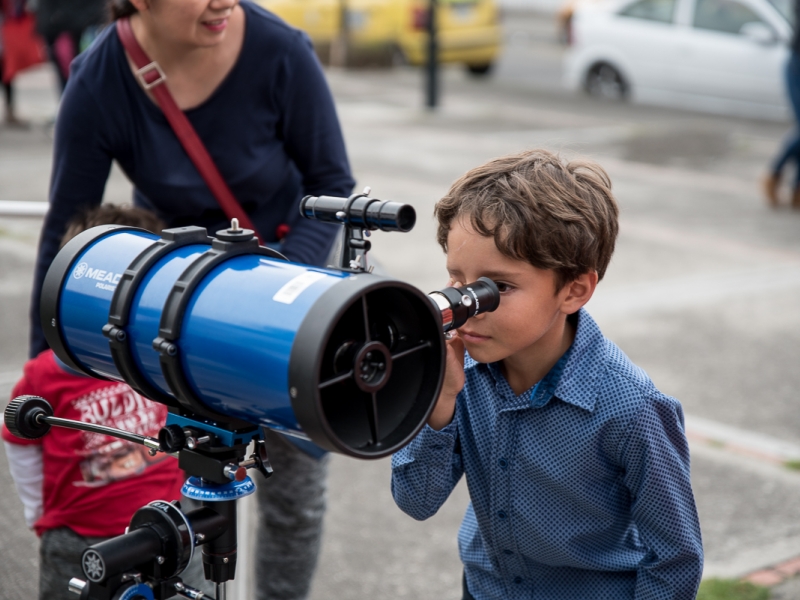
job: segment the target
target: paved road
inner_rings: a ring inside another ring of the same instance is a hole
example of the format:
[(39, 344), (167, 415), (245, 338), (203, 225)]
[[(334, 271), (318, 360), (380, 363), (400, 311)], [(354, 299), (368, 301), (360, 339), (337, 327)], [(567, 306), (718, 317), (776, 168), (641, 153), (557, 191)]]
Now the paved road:
[[(659, 387), (683, 401), (692, 438), (693, 477), (707, 552), (706, 576), (740, 576), (800, 555), (800, 473), (781, 464), (800, 455), (800, 368), (800, 312), (795, 305), (800, 282), (800, 215), (785, 209), (769, 212), (760, 201), (757, 181), (788, 125), (592, 101), (561, 92), (558, 88), (560, 49), (547, 19), (509, 19), (509, 46), (493, 80), (472, 80), (455, 68), (444, 73), (442, 108), (434, 114), (421, 110), (421, 74), (412, 70), (329, 72), (359, 186), (370, 185), (377, 197), (415, 204), (420, 218), (410, 234), (375, 234), (374, 255), (392, 274), (429, 291), (444, 281), (444, 257), (434, 242), (433, 204), (462, 172), (492, 157), (529, 147), (548, 147), (569, 156), (589, 156), (608, 168), (622, 211), (622, 228), (615, 258), (590, 307), (604, 331), (649, 373)], [(368, 463), (333, 457), (325, 544), (312, 599), (363, 599), (377, 597), (428, 599), (457, 598), (460, 573), (454, 538), (467, 498), (463, 484), (435, 518), (417, 524), (394, 508), (388, 489), (389, 467), (387, 460)], [(36, 224), (9, 220), (0, 224), (0, 393), (6, 394), (25, 356), (25, 308), (36, 235)], [(0, 129), (0, 198), (42, 201), (46, 195), (51, 141), (44, 126), (23, 133)], [(35, 540), (19, 528), (20, 512), (1, 468), (0, 575), (5, 597), (22, 600), (32, 584)], [(43, 122), (54, 111), (45, 73), (31, 75), (21, 93), (30, 116)], [(125, 201), (130, 187), (115, 173), (106, 199)], [(775, 591), (782, 598), (796, 597), (791, 580)]]

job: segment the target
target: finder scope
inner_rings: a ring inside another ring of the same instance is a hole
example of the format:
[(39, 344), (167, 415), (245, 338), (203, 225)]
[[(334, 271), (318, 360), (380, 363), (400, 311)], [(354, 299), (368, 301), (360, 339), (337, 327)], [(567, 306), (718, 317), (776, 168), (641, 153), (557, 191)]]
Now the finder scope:
[[(500, 296), (490, 279), (426, 295), (404, 282), (363, 272), (311, 267), (286, 261), (280, 254), (259, 246), (251, 231), (233, 228), (209, 238), (205, 229), (196, 226), (164, 230), (162, 237), (131, 227), (101, 226), (85, 231), (67, 243), (54, 260), (44, 282), (41, 306), (42, 323), (49, 345), (66, 365), (91, 376), (128, 382), (138, 393), (170, 407), (169, 424), (191, 427), (199, 423), (216, 445), (238, 446), (257, 436), (260, 425), (305, 438), (328, 450), (360, 458), (383, 457), (406, 445), (426, 422), (438, 396), (444, 372), (445, 347), (443, 331), (460, 325), (470, 316), (496, 308)], [(388, 223), (388, 213), (397, 215), (399, 227), (406, 227), (403, 210), (382, 210), (362, 212), (366, 221)]]
[(301, 200), (300, 208), (301, 214), (307, 218), (336, 223), (343, 223), (369, 230), (376, 230), (408, 232), (415, 226), (416, 214), (414, 209), (411, 205), (371, 198), (366, 194), (358, 194), (347, 198), (324, 196), (307, 196)]

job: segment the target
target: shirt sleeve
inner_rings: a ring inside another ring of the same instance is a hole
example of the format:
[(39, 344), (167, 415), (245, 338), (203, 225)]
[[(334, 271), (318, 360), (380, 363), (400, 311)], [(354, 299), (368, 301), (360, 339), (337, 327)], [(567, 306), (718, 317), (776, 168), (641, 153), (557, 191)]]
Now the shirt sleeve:
[(434, 515), (447, 499), (463, 474), (463, 463), (460, 454), (455, 450), (458, 434), (456, 419), (438, 432), (426, 425), (411, 443), (392, 457), (392, 491), (395, 502), (402, 511), (418, 520), (424, 520)]
[(44, 221), (41, 233), (35, 270), (30, 311), (30, 340), (29, 357), (32, 358), (47, 348), (39, 317), (40, 297), (44, 277), (57, 252), (67, 224), (80, 210), (101, 204), (112, 161), (111, 155), (102, 138), (101, 128), (98, 123), (101, 114), (96, 101), (80, 80), (73, 78), (68, 84), (63, 95), (57, 117), (52, 171), (49, 196), (49, 209)]
[[(299, 170), (302, 180), (303, 195), (327, 195), (345, 197), (350, 195), (355, 183), (351, 175), (343, 137), (332, 96), (308, 38), (298, 32), (298, 40), (285, 55), (279, 79), (284, 92), (281, 98), (282, 116), (277, 132), (284, 141), (285, 150)], [(283, 241), (282, 250), (290, 260), (311, 264), (322, 264), (340, 227), (303, 218), (299, 212), (299, 197), (284, 221), (290, 226), (290, 232)]]
[(690, 460), (688, 444), (685, 434), (683, 412), (678, 402), (664, 395), (647, 401), (631, 424), (621, 452), (621, 461), (625, 468), (624, 482), (631, 494), (631, 511), (642, 542), (650, 550), (638, 567), (635, 600), (676, 600), (695, 597), (702, 576), (703, 552), (699, 522), (690, 480)]
[(43, 508), (42, 490), (43, 476), (42, 446), (27, 446), (4, 442), (5, 449), (11, 475), (14, 481), (17, 492), (23, 505), (25, 522), (29, 528), (33, 528), (34, 523), (42, 516)]

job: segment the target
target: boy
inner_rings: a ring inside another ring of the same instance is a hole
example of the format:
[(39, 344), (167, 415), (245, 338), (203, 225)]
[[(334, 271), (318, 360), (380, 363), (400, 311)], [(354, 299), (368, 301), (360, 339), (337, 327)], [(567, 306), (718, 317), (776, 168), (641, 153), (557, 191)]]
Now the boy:
[[(40, 600), (75, 599), (68, 591), (68, 582), (73, 576), (85, 580), (79, 560), (85, 547), (123, 533), (135, 511), (153, 500), (178, 500), (184, 477), (177, 461), (162, 454), (151, 458), (144, 447), (107, 436), (54, 427), (40, 440), (24, 440), (14, 437), (3, 424), (2, 434), (12, 476), (23, 504), (26, 523), (40, 536)], [(167, 408), (143, 398), (124, 383), (97, 380), (75, 372), (61, 362), (50, 349), (25, 364), (23, 377), (13, 389), (12, 398), (21, 395), (40, 395), (51, 403), (55, 416), (115, 427), (154, 437), (165, 422)], [(153, 214), (141, 209), (103, 205), (79, 216), (69, 224), (61, 246), (83, 230), (97, 225), (110, 223), (141, 227), (158, 233), (163, 225)], [(195, 585), (202, 580), (194, 566), (190, 584)]]
[(583, 306), (589, 301), (611, 258), (618, 229), (618, 212), (606, 173), (597, 165), (581, 161), (566, 164), (548, 151), (534, 150), (494, 160), (462, 176), (437, 205), (438, 240), (447, 254), (447, 268), (453, 282), (470, 282), (484, 275), (496, 281), (502, 297), (498, 310), (471, 319), (448, 344), (445, 382), (428, 424), (410, 445), (392, 457), (392, 490), (397, 505), (419, 521), (435, 514), (465, 473), (471, 500), (459, 532), (459, 549), (464, 568), (463, 599), (688, 600), (695, 598), (702, 571), (702, 543), (689, 474), (689, 455), (680, 403), (658, 391), (645, 373), (604, 337)]

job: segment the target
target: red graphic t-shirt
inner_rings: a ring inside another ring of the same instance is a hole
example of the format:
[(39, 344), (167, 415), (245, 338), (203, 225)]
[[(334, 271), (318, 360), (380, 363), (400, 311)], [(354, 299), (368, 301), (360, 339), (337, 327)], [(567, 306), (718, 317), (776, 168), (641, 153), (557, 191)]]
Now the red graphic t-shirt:
[[(154, 500), (174, 500), (179, 498), (184, 475), (175, 459), (161, 454), (151, 458), (145, 447), (108, 436), (57, 427), (52, 427), (44, 437), (37, 440), (24, 440), (14, 437), (3, 424), (1, 437), (11, 444), (41, 444), (43, 460), (43, 515), (35, 524), (36, 534), (65, 525), (82, 536), (107, 537), (122, 534), (135, 510)], [(52, 350), (47, 350), (25, 365), (23, 377), (13, 390), (12, 398), (21, 395), (36, 395), (45, 398), (53, 407), (55, 416), (90, 423), (108, 426), (139, 434), (155, 437), (166, 420), (166, 407), (143, 398), (126, 384), (99, 380), (67, 373), (56, 361)]]

